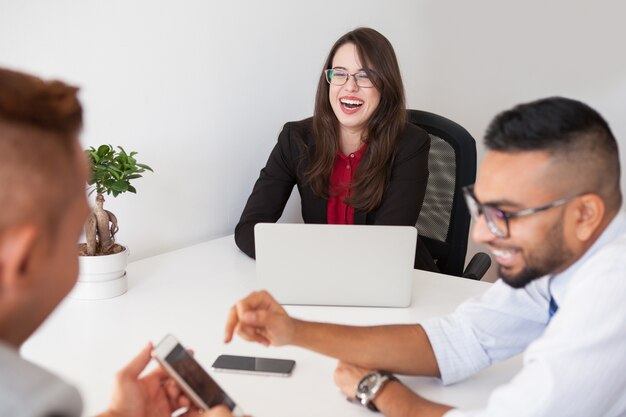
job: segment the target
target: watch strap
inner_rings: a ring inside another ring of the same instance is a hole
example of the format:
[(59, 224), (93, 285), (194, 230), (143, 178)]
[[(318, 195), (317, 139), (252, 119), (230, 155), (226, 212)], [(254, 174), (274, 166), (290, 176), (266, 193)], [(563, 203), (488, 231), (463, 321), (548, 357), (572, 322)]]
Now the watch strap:
[(371, 398), (369, 400), (365, 405), (368, 409), (375, 412), (380, 412), (376, 406), (373, 402), (387, 384), (392, 381), (399, 381), (397, 377), (390, 372), (382, 371), (376, 371), (380, 376), (385, 378), (384, 380), (378, 389), (375, 395)]

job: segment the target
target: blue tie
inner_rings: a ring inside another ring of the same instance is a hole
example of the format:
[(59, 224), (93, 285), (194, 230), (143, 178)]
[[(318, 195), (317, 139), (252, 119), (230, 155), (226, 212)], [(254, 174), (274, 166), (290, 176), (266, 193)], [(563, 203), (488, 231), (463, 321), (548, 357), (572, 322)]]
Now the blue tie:
[(551, 319), (553, 315), (557, 312), (558, 308), (558, 306), (554, 298), (551, 295), (550, 299), (549, 310), (549, 319)]
[(557, 311), (558, 310), (558, 306), (551, 292), (551, 285), (554, 278), (554, 276), (551, 276), (548, 285), (548, 292), (550, 296), (549, 309), (548, 311), (549, 315), (549, 321)]

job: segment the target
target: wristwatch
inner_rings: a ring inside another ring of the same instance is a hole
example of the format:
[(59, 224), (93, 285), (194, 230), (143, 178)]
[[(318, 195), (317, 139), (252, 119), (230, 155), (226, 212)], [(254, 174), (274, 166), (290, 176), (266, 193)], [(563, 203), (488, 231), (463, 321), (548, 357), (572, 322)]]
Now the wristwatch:
[(360, 381), (357, 386), (355, 397), (362, 405), (373, 411), (378, 411), (377, 407), (374, 405), (373, 401), (387, 383), (394, 380), (398, 380), (394, 375), (388, 372), (380, 371), (372, 371), (365, 375)]

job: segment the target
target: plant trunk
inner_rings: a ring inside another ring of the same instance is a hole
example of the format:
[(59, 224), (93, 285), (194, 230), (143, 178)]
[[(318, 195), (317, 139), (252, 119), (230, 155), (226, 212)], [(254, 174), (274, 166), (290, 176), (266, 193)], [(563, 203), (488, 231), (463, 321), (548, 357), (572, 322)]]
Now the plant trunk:
[(118, 230), (117, 219), (115, 215), (109, 211), (103, 208), (104, 198), (102, 194), (96, 195), (96, 204), (86, 222), (85, 227), (87, 253), (89, 256), (109, 254), (115, 245), (115, 241), (114, 237)]

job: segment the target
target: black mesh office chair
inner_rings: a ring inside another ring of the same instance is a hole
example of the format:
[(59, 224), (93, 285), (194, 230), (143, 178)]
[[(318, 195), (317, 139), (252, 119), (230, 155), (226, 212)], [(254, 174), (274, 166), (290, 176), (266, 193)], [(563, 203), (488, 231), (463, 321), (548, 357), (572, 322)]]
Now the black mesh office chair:
[(470, 224), (470, 215), (463, 198), (462, 187), (474, 183), (476, 176), (476, 143), (472, 136), (461, 126), (446, 118), (426, 111), (408, 110), (409, 121), (427, 131), (432, 139), (429, 155), (429, 178), (424, 201), (416, 226), (421, 239), (435, 260), (440, 272), (447, 274), (480, 280), (491, 264), (489, 256), (483, 253), (475, 255), (465, 272), (463, 271), (467, 248)]

